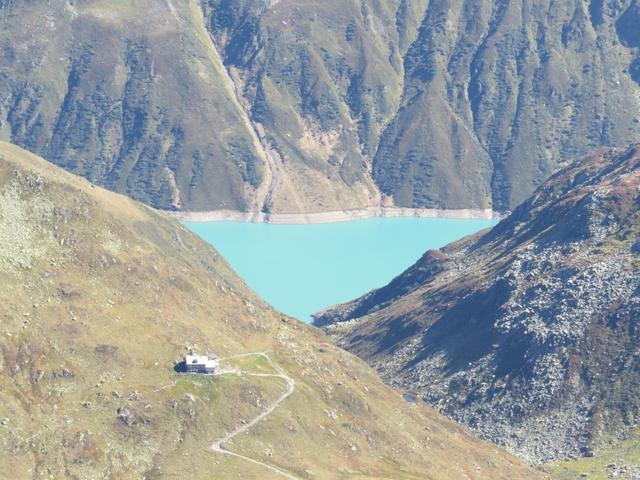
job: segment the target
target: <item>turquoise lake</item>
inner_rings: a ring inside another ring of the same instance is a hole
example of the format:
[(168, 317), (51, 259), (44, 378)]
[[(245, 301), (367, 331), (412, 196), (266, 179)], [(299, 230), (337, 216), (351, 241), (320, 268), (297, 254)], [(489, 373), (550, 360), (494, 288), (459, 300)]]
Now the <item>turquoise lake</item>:
[(311, 314), (329, 306), (354, 299), (372, 289), (383, 286), (418, 260), (426, 250), (440, 247), (497, 223), (491, 220), (423, 218), (406, 217), (402, 218), (379, 218), (327, 224), (297, 225), (285, 225), (238, 222), (207, 222), (203, 223), (185, 222), (186, 226), (215, 247), (252, 288), (276, 309), (306, 322), (311, 321)]

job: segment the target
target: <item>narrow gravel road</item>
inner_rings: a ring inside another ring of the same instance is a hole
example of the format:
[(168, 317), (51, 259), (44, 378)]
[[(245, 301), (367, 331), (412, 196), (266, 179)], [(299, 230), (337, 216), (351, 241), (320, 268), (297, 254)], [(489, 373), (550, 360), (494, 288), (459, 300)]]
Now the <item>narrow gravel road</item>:
[(246, 431), (268, 416), (288, 397), (295, 391), (295, 383), (293, 379), (285, 374), (281, 368), (273, 362), (266, 352), (257, 352), (255, 353), (248, 353), (222, 359), (220, 360), (228, 360), (245, 357), (256, 356), (265, 358), (277, 373), (273, 374), (260, 374), (244, 372), (247, 376), (280, 378), (286, 381), (287, 385), (287, 389), (261, 413), (250, 421), (238, 427), (221, 438), (214, 441), (211, 447), (215, 452), (230, 456), (233, 456), (254, 464), (259, 465), (281, 476), (291, 480), (299, 480), (298, 478), (276, 467), (244, 455), (232, 452), (223, 445), (238, 435)]

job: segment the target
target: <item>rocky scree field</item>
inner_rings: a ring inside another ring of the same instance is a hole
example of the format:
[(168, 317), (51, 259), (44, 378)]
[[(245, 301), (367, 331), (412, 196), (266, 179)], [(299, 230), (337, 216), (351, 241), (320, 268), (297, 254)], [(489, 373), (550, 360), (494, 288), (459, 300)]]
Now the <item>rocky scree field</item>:
[[(427, 254), (384, 288), (373, 291), (359, 299), (318, 314), (316, 321), (338, 340), (339, 344), (371, 363), (391, 385), (417, 392), (425, 401), (483, 437), (505, 447), (528, 462), (544, 463), (582, 458), (574, 468), (587, 468), (591, 478), (606, 478), (616, 467), (629, 472), (638, 464), (639, 445), (636, 431), (639, 410), (638, 318), (640, 313), (640, 147), (603, 149), (559, 170), (507, 218), (494, 228)], [(573, 463), (560, 463), (558, 469), (575, 479), (580, 470), (573, 470)]]

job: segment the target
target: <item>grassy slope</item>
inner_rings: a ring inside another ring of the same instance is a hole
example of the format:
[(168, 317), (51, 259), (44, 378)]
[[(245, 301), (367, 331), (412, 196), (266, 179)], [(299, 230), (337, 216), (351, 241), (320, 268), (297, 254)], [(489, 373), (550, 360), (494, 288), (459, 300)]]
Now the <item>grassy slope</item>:
[(51, 161), (104, 186), (160, 208), (261, 210), (276, 212), (314, 212), (366, 207), (381, 203), (412, 207), (511, 209), (530, 194), (560, 163), (602, 145), (622, 145), (638, 138), (640, 123), (634, 114), (639, 88), (635, 7), (584, 1), (487, 3), (470, 0), (323, 0), (288, 0), (268, 2), (248, 0), (89, 0), (72, 4), (64, 0), (27, 2), (4, 2), (0, 20), (0, 137), (46, 156)]
[(561, 2), (549, 1), (478, 2), (473, 0), (438, 0), (430, 2), (417, 38), (404, 57), (405, 72), (403, 96), (398, 113), (384, 133), (374, 160), (374, 178), (383, 192), (393, 196), (397, 204), (405, 206), (436, 206), (452, 208), (489, 206), (497, 210), (510, 210), (526, 198), (562, 162), (575, 158), (603, 145), (623, 145), (638, 139), (639, 125), (627, 106), (636, 103), (638, 84), (629, 73), (638, 45), (624, 40), (630, 32), (620, 31), (618, 20), (627, 7), (630, 22), (638, 22), (634, 7), (576, 0)]
[[(613, 466), (621, 466), (626, 465), (633, 466), (636, 475), (639, 470), (638, 465), (640, 465), (640, 437), (638, 432), (634, 431), (626, 440), (615, 444), (598, 452), (596, 456), (589, 458), (581, 458), (576, 460), (564, 462), (558, 462), (549, 466), (548, 469), (557, 480), (572, 480), (578, 478), (583, 478), (585, 473), (589, 479), (596, 480), (607, 480), (613, 477), (609, 476), (617, 469)], [(621, 475), (617, 478), (637, 478)]]
[[(11, 472), (11, 478), (176, 478), (188, 472), (191, 478), (270, 478), (262, 468), (211, 453), (209, 446), (218, 435), (252, 416), (284, 390), (282, 380), (250, 377), (194, 378), (175, 375), (172, 366), (189, 345), (196, 344), (200, 351), (225, 355), (266, 349), (296, 382), (296, 390), (272, 416), (230, 444), (233, 449), (277, 465), (302, 478), (476, 478), (531, 479), (540, 475), (492, 446), (472, 438), (466, 431), (424, 406), (409, 406), (397, 392), (383, 385), (371, 369), (355, 357), (334, 347), (321, 332), (276, 313), (255, 296), (212, 249), (173, 220), (118, 195), (94, 187), (9, 144), (0, 143), (0, 351), (0, 442), (0, 472)], [(267, 366), (245, 359), (240, 363), (259, 372)]]
[(246, 115), (235, 99), (231, 83), (205, 29), (198, 1), (176, 2), (141, 0), (94, 0), (68, 5), (67, 1), (57, 0), (50, 2), (17, 3), (0, 11), (0, 43), (5, 53), (0, 60), (0, 137), (46, 156), (53, 162), (94, 182), (160, 208), (177, 208), (209, 210), (217, 208), (251, 209), (255, 191), (263, 180), (265, 158), (252, 134)]

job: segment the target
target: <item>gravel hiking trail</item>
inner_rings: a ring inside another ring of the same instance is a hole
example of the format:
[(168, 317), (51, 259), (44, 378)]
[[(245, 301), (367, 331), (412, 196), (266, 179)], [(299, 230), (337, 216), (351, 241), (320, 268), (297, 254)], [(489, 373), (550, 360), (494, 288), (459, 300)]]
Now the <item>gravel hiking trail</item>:
[(254, 353), (247, 353), (225, 358), (220, 360), (229, 360), (246, 357), (255, 356), (261, 357), (267, 360), (271, 366), (277, 373), (271, 374), (261, 374), (244, 372), (245, 375), (257, 377), (263, 377), (280, 378), (286, 381), (287, 385), (286, 389), (277, 399), (270, 403), (264, 411), (254, 418), (246, 423), (239, 426), (224, 436), (214, 441), (211, 448), (218, 453), (239, 458), (243, 460), (263, 467), (285, 478), (292, 480), (299, 480), (298, 478), (272, 465), (260, 461), (247, 456), (230, 451), (223, 445), (238, 435), (246, 431), (271, 414), (287, 398), (295, 391), (295, 381), (290, 377), (277, 365), (272, 360), (266, 352), (256, 352)]

